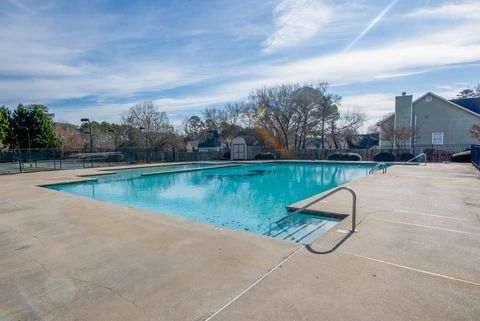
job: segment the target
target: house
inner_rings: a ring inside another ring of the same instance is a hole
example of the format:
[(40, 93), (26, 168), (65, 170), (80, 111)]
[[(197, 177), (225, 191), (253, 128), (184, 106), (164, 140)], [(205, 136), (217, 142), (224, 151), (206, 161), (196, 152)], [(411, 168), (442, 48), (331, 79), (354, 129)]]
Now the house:
[(201, 143), (199, 143), (198, 148), (198, 152), (217, 152), (223, 149), (223, 144), (219, 143), (221, 142), (213, 141), (205, 141)]
[(219, 151), (223, 149), (224, 147), (221, 141), (220, 140), (220, 136), (217, 130), (209, 130), (208, 134), (206, 139), (198, 144), (198, 151), (201, 152)]
[(370, 134), (359, 134), (353, 137), (353, 139), (347, 142), (349, 150), (350, 149), (369, 149), (371, 148), (379, 145), (379, 134), (377, 133), (374, 133)]
[(195, 141), (191, 141), (187, 142), (186, 147), (186, 151), (189, 152), (194, 152), (198, 150), (198, 146), (200, 142), (201, 141), (196, 140)]
[(255, 159), (255, 156), (261, 153), (261, 147), (258, 142), (253, 138), (249, 136), (238, 136), (233, 139), (231, 145), (231, 160), (248, 160)]
[(412, 95), (404, 94), (395, 98), (395, 113), (378, 123), (380, 130), (380, 148), (413, 148), (417, 146), (448, 145), (466, 145), (476, 143), (476, 140), (470, 136), (469, 131), (474, 124), (480, 124), (480, 98), (472, 98), (448, 100), (433, 93), (429, 92), (414, 100)]

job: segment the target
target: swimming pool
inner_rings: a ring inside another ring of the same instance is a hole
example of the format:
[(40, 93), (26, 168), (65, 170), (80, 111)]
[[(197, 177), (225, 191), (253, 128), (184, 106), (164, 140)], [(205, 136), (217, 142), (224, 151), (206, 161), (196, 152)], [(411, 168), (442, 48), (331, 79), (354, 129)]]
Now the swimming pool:
[[(374, 164), (360, 164), (279, 162), (272, 163), (239, 165), (219, 168), (215, 167), (186, 172), (166, 173), (142, 176), (143, 173), (151, 173), (159, 171), (160, 167), (126, 170), (110, 175), (93, 176), (98, 181), (91, 181), (45, 186), (52, 189), (94, 199), (152, 211), (225, 227), (262, 234), (269, 230), (270, 224), (288, 215), (286, 207), (291, 204), (367, 175)], [(170, 169), (191, 169), (193, 165), (183, 165), (184, 167), (171, 167)], [(339, 220), (325, 218), (326, 222), (336, 224)]]

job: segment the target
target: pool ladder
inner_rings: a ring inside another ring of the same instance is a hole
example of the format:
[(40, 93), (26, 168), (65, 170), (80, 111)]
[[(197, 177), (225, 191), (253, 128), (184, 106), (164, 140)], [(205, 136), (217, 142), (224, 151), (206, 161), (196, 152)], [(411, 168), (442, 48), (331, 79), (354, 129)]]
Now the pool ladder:
[(423, 166), (426, 166), (427, 164), (427, 155), (424, 153), (422, 153), (420, 154), (405, 162), (406, 163), (404, 164), (409, 163), (421, 157), (422, 155), (423, 157)]
[(373, 174), (373, 173), (378, 170), (379, 172), (381, 167), (382, 167), (382, 174), (386, 174), (387, 172), (387, 167), (388, 167), (386, 163), (382, 162), (378, 163), (374, 166), (374, 167), (369, 170), (369, 174)]
[(352, 196), (352, 227), (349, 233), (353, 233), (357, 231), (355, 228), (356, 226), (356, 201), (357, 197), (355, 192), (350, 188), (345, 186), (342, 186), (335, 188), (326, 193), (321, 195), (314, 200), (300, 208), (294, 211), (288, 215), (274, 222), (270, 223), (268, 234), (268, 236), (271, 236), (272, 228), (273, 224), (278, 224), (283, 221), (303, 211), (312, 205), (317, 203), (342, 190), (349, 191)]

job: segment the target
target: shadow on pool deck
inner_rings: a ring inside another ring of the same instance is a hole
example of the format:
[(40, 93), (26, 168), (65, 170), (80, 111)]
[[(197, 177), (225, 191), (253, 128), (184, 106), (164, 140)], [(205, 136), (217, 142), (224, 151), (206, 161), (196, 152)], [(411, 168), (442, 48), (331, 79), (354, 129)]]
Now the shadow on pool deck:
[(310, 253), (324, 255), (332, 253), (340, 247), (347, 239), (351, 237), (354, 233), (350, 232), (348, 232), (344, 237), (340, 238), (340, 239), (332, 248), (325, 250), (317, 250), (313, 248), (311, 244), (307, 244), (305, 247)]
[[(216, 312), (212, 320), (476, 320), (480, 314), (480, 203), (478, 195), (480, 175), (472, 166), (464, 164), (430, 164), (426, 167), (412, 166), (394, 166), (384, 175), (372, 175), (349, 184), (358, 194), (358, 234), (343, 234), (351, 225), (348, 217), (306, 249), (297, 244), (203, 224), (79, 197), (41, 188), (34, 185), (79, 179), (74, 175), (98, 173), (95, 169), (30, 174), (0, 177), (1, 191), (0, 218), (0, 316), (14, 320), (204, 320)], [(318, 204), (318, 210), (349, 213), (351, 202), (348, 195), (338, 195)]]

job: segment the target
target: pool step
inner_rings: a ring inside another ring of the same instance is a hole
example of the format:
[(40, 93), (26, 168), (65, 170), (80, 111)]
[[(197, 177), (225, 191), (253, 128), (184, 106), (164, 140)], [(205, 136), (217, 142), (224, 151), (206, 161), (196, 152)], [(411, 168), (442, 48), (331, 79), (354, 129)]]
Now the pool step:
[(270, 232), (270, 236), (279, 239), (308, 244), (312, 242), (316, 238), (323, 234), (338, 223), (340, 220), (313, 215), (299, 214), (275, 224), (273, 224)]

